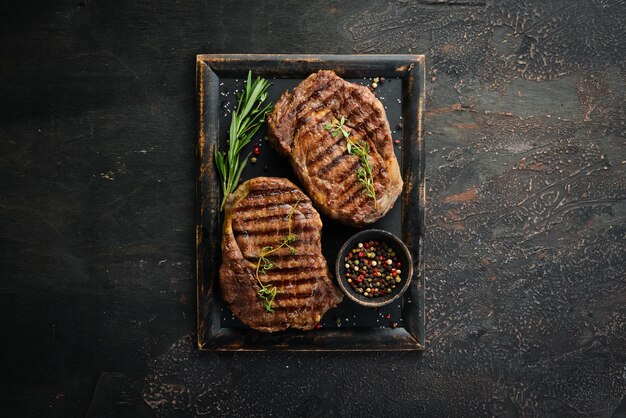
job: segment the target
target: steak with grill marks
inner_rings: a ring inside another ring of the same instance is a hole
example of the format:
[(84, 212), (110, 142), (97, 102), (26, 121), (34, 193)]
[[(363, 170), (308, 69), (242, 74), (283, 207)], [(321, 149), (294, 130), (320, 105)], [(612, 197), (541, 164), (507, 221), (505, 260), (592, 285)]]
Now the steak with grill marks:
[[(265, 332), (272, 332), (293, 328), (305, 330), (312, 329), (328, 309), (337, 305), (342, 299), (341, 293), (332, 281), (326, 261), (321, 252), (321, 219), (308, 197), (297, 187), (286, 178), (258, 177), (242, 183), (229, 197), (226, 203), (222, 247), (223, 262), (219, 273), (222, 296), (236, 317), (252, 328)], [(263, 274), (259, 272), (258, 276), (264, 286), (276, 287), (276, 295), (270, 307), (272, 312), (268, 311), (258, 293), (261, 287), (257, 280), (256, 270), (264, 247), (278, 248), (290, 233), (297, 237), (290, 245), (295, 252), (285, 245), (265, 257), (274, 265)]]
[[(291, 93), (286, 92), (280, 97), (268, 119), (270, 142), (279, 153), (288, 157), (296, 174), (318, 209), (329, 217), (351, 225), (360, 226), (374, 222), (386, 214), (401, 193), (403, 185), (398, 164), (394, 152), (389, 124), (382, 104), (367, 87), (348, 82), (337, 76), (333, 71), (321, 70), (302, 81)], [(348, 152), (346, 140), (355, 141), (364, 140), (369, 146), (369, 159), (373, 169), (372, 174), (376, 200), (364, 193), (364, 187), (358, 180), (357, 174), (360, 164), (359, 157)], [(349, 140), (341, 134), (333, 136), (332, 131), (325, 128), (326, 124), (338, 121), (345, 117), (344, 129), (349, 133)]]

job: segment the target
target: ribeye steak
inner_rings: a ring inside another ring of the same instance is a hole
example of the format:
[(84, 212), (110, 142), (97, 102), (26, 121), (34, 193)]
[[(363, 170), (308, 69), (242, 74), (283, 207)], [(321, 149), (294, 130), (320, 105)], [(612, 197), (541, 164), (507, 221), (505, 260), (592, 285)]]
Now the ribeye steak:
[[(321, 233), (322, 223), (309, 198), (296, 186), (287, 179), (268, 177), (257, 177), (242, 183), (229, 197), (226, 203), (222, 247), (223, 262), (219, 273), (222, 296), (236, 317), (252, 328), (265, 332), (272, 332), (292, 328), (307, 330), (312, 329), (328, 309), (337, 305), (343, 299), (340, 291), (331, 278), (326, 261), (321, 252)], [(267, 289), (264, 300), (258, 295), (263, 285)], [(269, 295), (275, 288), (275, 297), (268, 305)], [(288, 245), (283, 244), (289, 236)], [(265, 256), (259, 261), (261, 255)]]
[[(296, 174), (318, 209), (329, 217), (351, 225), (362, 226), (373, 222), (385, 215), (401, 193), (403, 185), (397, 160), (394, 153), (390, 129), (384, 108), (369, 88), (345, 81), (330, 70), (321, 70), (302, 81), (291, 93), (286, 92), (280, 97), (268, 119), (271, 143), (278, 152), (288, 157)], [(372, 177), (376, 200), (366, 194), (363, 184), (358, 181), (358, 170), (362, 164), (358, 156), (350, 154), (347, 149), (347, 141), (357, 142), (363, 140), (369, 147), (369, 161), (372, 167)], [(329, 130), (327, 124), (339, 122), (343, 116), (345, 120), (343, 127), (349, 137), (334, 134), (333, 130)]]

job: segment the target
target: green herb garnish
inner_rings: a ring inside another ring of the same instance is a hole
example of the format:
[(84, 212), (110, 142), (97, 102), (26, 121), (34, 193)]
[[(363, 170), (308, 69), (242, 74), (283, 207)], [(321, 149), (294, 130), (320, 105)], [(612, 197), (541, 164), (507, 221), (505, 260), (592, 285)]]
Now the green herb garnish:
[(358, 155), (361, 166), (357, 169), (357, 179), (363, 186), (363, 193), (372, 198), (374, 202), (374, 208), (377, 208), (377, 203), (373, 179), (372, 172), (373, 169), (369, 160), (369, 144), (361, 139), (355, 142), (354, 143), (349, 138), (347, 141), (347, 149), (350, 155)]
[(296, 254), (296, 250), (292, 245), (297, 239), (297, 235), (292, 233), (291, 222), (292, 216), (301, 200), (299, 198), (286, 218), (288, 225), (288, 232), (287, 236), (283, 238), (278, 247), (266, 246), (261, 249), (257, 263), (255, 276), (261, 289), (257, 291), (258, 296), (264, 301), (264, 307), (267, 312), (273, 313), (272, 304), (277, 293), (277, 287), (263, 284), (260, 278), (259, 273), (266, 275), (268, 271), (272, 269), (275, 265), (266, 257), (270, 254), (275, 252), (284, 247), (289, 248), (291, 255)]
[(227, 197), (232, 193), (237, 186), (244, 167), (250, 154), (248, 154), (242, 162), (239, 157), (241, 150), (249, 143), (264, 121), (267, 114), (273, 110), (273, 103), (262, 106), (267, 97), (267, 90), (270, 84), (267, 80), (258, 76), (253, 83), (251, 71), (249, 70), (245, 86), (245, 91), (239, 94), (237, 108), (233, 112), (230, 127), (228, 145), (228, 152), (215, 151), (215, 163), (222, 179), (223, 198), (221, 204), (221, 210), (223, 210)]
[(341, 120), (331, 119), (331, 123), (324, 124), (324, 128), (327, 130), (332, 131), (331, 133), (333, 138), (337, 137), (340, 131), (347, 140), (350, 134), (344, 127), (345, 119), (343, 116), (339, 119)]
[(338, 120), (333, 118), (330, 123), (324, 124), (324, 128), (329, 131), (331, 131), (332, 136), (336, 138), (340, 131), (347, 141), (347, 150), (350, 155), (358, 155), (361, 166), (357, 169), (357, 179), (363, 186), (362, 192), (373, 199), (374, 203), (374, 208), (377, 208), (377, 203), (372, 172), (373, 169), (369, 160), (369, 144), (365, 141), (361, 139), (357, 141), (351, 141), (350, 136), (350, 132), (346, 130), (344, 126), (346, 120), (343, 116)]

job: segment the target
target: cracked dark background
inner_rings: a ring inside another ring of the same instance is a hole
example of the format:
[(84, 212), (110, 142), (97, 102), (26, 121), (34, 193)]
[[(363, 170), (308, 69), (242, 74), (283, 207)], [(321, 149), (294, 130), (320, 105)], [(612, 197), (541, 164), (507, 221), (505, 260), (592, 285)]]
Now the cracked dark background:
[[(0, 278), (1, 346), (0, 410), (4, 416), (151, 416), (174, 417), (199, 416), (626, 416), (626, 202), (625, 1), (462, 0), (302, 2), (225, 2), (192, 0), (139, 2), (85, 0), (35, 2), (0, 1)], [(201, 53), (425, 53), (427, 57), (427, 96), (425, 122), (427, 194), (426, 231), (426, 351), (421, 353), (253, 353), (199, 354), (195, 348), (194, 206), (195, 100), (195, 55)]]

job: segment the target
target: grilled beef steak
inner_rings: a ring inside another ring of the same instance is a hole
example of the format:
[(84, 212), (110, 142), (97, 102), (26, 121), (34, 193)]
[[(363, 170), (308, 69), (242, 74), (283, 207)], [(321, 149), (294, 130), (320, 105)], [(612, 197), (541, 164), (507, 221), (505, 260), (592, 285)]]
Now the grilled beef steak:
[[(229, 197), (226, 203), (222, 248), (223, 263), (220, 269), (220, 285), (223, 299), (229, 304), (231, 310), (242, 322), (259, 331), (272, 332), (293, 328), (305, 330), (312, 329), (328, 309), (337, 305), (342, 299), (341, 293), (332, 281), (326, 261), (321, 252), (321, 233), (322, 223), (309, 198), (296, 186), (287, 179), (266, 177), (258, 177), (244, 182)], [(266, 290), (260, 298), (259, 292), (264, 286)], [(272, 301), (271, 293), (275, 287), (275, 296)], [(259, 261), (261, 255), (265, 256)]]
[[(389, 125), (383, 106), (369, 89), (343, 80), (332, 71), (322, 70), (307, 77), (291, 93), (286, 92), (280, 97), (268, 119), (271, 143), (278, 152), (289, 158), (295, 172), (319, 210), (330, 217), (348, 224), (360, 226), (374, 222), (386, 214), (401, 193), (403, 184), (393, 148)], [(347, 149), (347, 141), (358, 142), (362, 140), (368, 144), (375, 200), (367, 193), (357, 174), (362, 164), (357, 155), (350, 154)], [(337, 129), (329, 129), (328, 124), (337, 124), (342, 117), (346, 119), (341, 132)]]

